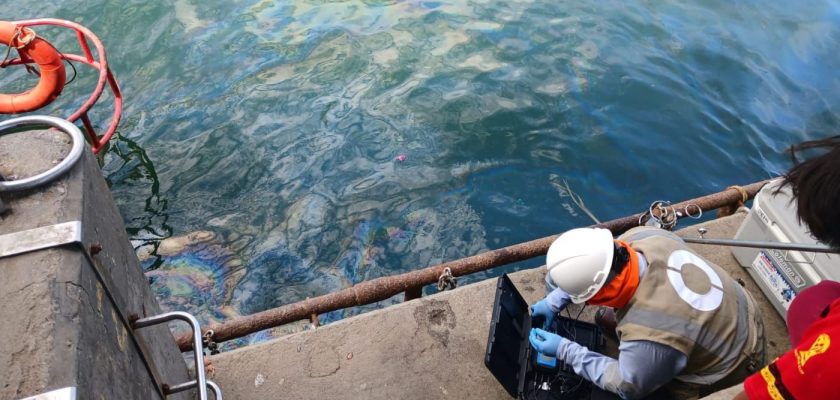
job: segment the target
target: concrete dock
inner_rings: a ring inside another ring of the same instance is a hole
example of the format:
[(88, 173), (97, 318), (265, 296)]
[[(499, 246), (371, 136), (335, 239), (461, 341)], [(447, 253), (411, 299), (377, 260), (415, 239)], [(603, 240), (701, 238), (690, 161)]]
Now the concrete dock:
[[(45, 187), (2, 195), (8, 211), (0, 214), (0, 241), (8, 251), (0, 256), (3, 278), (0, 284), (0, 317), (5, 323), (0, 332), (0, 398), (18, 399), (62, 388), (75, 388), (79, 398), (194, 398), (193, 390), (164, 397), (162, 386), (189, 381), (186, 362), (165, 325), (134, 331), (130, 320), (158, 315), (161, 311), (136, 258), (93, 154), (87, 153), (69, 173)], [(483, 365), (495, 290), (495, 278), (349, 318), (338, 322), (210, 357), (207, 367), (208, 377), (218, 383), (227, 399), (507, 399), (511, 398)], [(67, 152), (67, 139), (53, 130), (0, 136), (0, 175), (10, 178), (33, 175), (51, 167)], [(745, 271), (738, 265), (727, 247), (697, 245), (694, 249), (741, 280), (760, 303), (768, 338), (768, 360), (789, 349), (784, 323)], [(35, 251), (8, 252), (19, 245), (22, 231), (48, 232), (68, 223), (78, 227), (78, 236)], [(532, 303), (545, 295), (544, 268), (516, 272), (510, 276), (527, 302)], [(707, 238), (732, 238), (745, 213), (704, 223)], [(596, 307), (586, 307), (580, 317), (590, 322)], [(696, 236), (695, 226), (677, 233)], [(570, 307), (570, 315), (577, 315), (579, 307)]]
[[(511, 399), (483, 364), (494, 297), (496, 279), (491, 279), (364, 314), (314, 329), (294, 334), (210, 357), (209, 376), (223, 388), (226, 399), (482, 399)], [(746, 272), (737, 263), (727, 247), (696, 245), (695, 249), (704, 257), (727, 270), (735, 279), (741, 279), (760, 305), (767, 331), (769, 361), (789, 348), (784, 322)], [(545, 295), (544, 267), (515, 273), (510, 276), (527, 302), (532, 303)], [(738, 214), (704, 223), (707, 238), (732, 238), (746, 213)], [(586, 307), (580, 319), (591, 320), (596, 307)], [(683, 229), (677, 234), (696, 236), (696, 226)], [(571, 314), (576, 316), (578, 308), (571, 308)]]
[[(166, 396), (162, 390), (162, 384), (177, 384), (191, 380), (186, 363), (166, 325), (161, 325), (134, 331), (130, 325), (129, 317), (141, 318), (161, 314), (160, 309), (129, 241), (121, 218), (93, 154), (86, 149), (81, 159), (64, 175), (50, 183), (34, 189), (0, 193), (6, 210), (0, 216), (0, 321), (0, 399), (20, 399), (60, 390), (73, 390), (80, 399), (193, 399), (192, 391)], [(0, 174), (10, 181), (32, 176), (51, 168), (68, 153), (70, 146), (67, 136), (53, 130), (37, 130), (0, 135)]]

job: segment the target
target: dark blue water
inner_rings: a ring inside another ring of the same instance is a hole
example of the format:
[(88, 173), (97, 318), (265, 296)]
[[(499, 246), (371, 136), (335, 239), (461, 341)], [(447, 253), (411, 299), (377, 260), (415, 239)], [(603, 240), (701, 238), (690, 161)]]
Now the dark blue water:
[[(568, 196), (566, 186), (579, 195), (593, 214), (603, 221), (641, 211), (654, 199), (681, 200), (775, 176), (790, 166), (782, 150), (791, 144), (840, 132), (840, 6), (837, 1), (601, 1), (204, 1), (179, 0), (171, 2), (31, 1), (7, 11), (7, 19), (47, 16), (76, 20), (101, 36), (126, 97), (125, 119), (103, 169), (155, 289), (168, 307), (191, 310), (208, 322), (257, 311), (343, 288), (366, 279), (394, 274), (557, 233), (592, 221)], [(73, 108), (70, 99), (94, 78), (82, 73), (59, 104), (44, 111), (62, 113)], [(3, 88), (29, 84), (23, 71), (2, 72)], [(201, 240), (186, 240), (157, 249), (161, 239), (204, 230)], [(73, 50), (72, 39), (49, 30), (63, 51)], [(351, 310), (326, 316), (327, 321), (360, 311)], [(539, 265), (539, 259), (512, 268)]]

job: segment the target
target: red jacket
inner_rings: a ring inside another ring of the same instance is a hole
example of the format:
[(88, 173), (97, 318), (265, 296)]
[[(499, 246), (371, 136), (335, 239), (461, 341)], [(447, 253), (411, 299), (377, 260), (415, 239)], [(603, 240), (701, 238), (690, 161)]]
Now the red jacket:
[(798, 345), (744, 381), (744, 388), (749, 399), (828, 399), (840, 397), (840, 299), (836, 299), (821, 313), (820, 317), (807, 329)]

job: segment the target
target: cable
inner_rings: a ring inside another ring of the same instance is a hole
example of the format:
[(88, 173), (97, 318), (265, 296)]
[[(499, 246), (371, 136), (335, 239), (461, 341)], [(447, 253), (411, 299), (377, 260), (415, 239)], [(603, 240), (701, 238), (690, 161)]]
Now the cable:
[[(62, 52), (51, 43), (46, 40), (42, 41), (46, 43), (56, 51), (61, 57), (64, 62), (70, 65), (70, 66), (73, 71), (73, 76), (68, 80), (64, 83), (64, 87), (68, 86), (71, 83), (76, 79), (77, 75), (77, 70), (74, 64), (70, 60), (66, 58), (63, 52)], [(0, 68), (5, 68), (8, 64), (8, 60), (12, 46), (9, 45), (5, 54), (5, 56), (0, 64)], [(40, 73), (32, 67), (27, 62), (22, 63), (28, 72), (34, 74), (40, 77)], [(11, 40), (15, 40), (18, 35), (17, 32)]]
[(73, 75), (71, 79), (65, 82), (64, 87), (68, 86), (71, 83), (76, 79), (77, 75), (77, 71), (74, 64), (68, 59), (65, 57), (64, 53), (54, 46), (51, 42), (45, 40), (43, 41), (47, 43), (51, 47), (61, 56), (62, 60), (68, 64), (69, 64), (73, 71)]
[[(64, 59), (64, 61), (68, 64), (69, 64), (73, 71), (73, 75), (71, 79), (64, 84), (65, 87), (71, 83), (76, 79), (77, 75), (77, 71), (74, 64), (68, 59)], [(62, 55), (63, 57), (63, 52)]]
[(573, 318), (567, 306), (566, 310), (570, 324), (563, 324), (561, 327), (565, 332), (567, 334), (567, 338), (573, 341), (577, 342), (577, 333), (576, 324), (580, 319), (580, 317), (585, 309), (587, 305), (583, 304), (576, 316)]
[[(529, 373), (530, 377), (526, 377), (530, 384), (526, 385), (522, 398), (526, 400), (539, 400), (543, 399), (554, 400), (563, 400), (580, 398), (580, 392), (587, 387), (588, 383), (584, 378), (574, 373), (574, 371), (562, 361), (558, 360), (559, 364), (554, 373), (549, 374), (539, 370), (533, 370)], [(586, 308), (585, 303), (573, 317), (569, 307), (565, 307), (567, 318), (563, 317), (561, 312), (551, 328), (556, 333), (572, 341), (577, 342), (577, 326), (581, 316)]]
[(576, 317), (575, 316), (575, 321), (579, 321), (580, 316), (581, 316), (584, 309), (586, 308), (587, 304), (584, 303), (580, 310), (579, 311)]

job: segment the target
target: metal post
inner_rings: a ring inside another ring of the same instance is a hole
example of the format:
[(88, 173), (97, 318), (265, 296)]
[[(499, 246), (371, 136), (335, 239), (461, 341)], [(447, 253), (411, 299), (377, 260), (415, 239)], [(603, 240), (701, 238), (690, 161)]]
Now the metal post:
[[(0, 217), (2, 217), (8, 210), (1, 197), (0, 199)], [(0, 177), (0, 182), (2, 182), (6, 180), (1, 174)]]
[(421, 298), (423, 293), (423, 286), (416, 286), (418, 287), (410, 288), (404, 292), (404, 301), (408, 301), (416, 299)]
[(700, 238), (684, 237), (682, 238), (686, 243), (691, 243), (709, 245), (719, 245), (735, 247), (741, 247), (767, 249), (774, 249), (821, 253), (829, 253), (840, 254), (840, 249), (832, 248), (816, 244), (803, 244), (776, 242), (752, 241), (721, 239), (712, 239)]
[[(195, 317), (188, 313), (184, 312), (176, 311), (136, 320), (132, 325), (134, 330), (149, 326), (164, 323), (173, 320), (181, 320), (189, 323), (192, 330), (196, 379), (195, 382), (199, 400), (207, 400), (207, 383), (205, 375), (202, 342), (202, 333), (199, 323)], [(178, 387), (181, 385), (169, 386), (170, 392), (174, 386)]]

